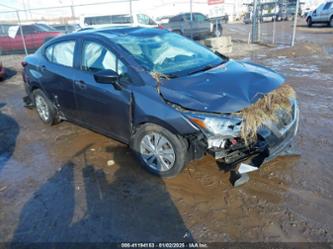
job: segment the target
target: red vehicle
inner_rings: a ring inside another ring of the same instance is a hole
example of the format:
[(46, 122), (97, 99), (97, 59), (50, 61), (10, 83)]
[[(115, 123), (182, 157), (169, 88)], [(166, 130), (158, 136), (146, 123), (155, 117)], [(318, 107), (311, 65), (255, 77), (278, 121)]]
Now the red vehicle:
[[(41, 46), (44, 42), (52, 38), (61, 34), (61, 33), (54, 30), (50, 27), (49, 29), (42, 25), (36, 24), (30, 25), (22, 25), (22, 29), (26, 46), (28, 50), (35, 50)], [(0, 52), (20, 51), (24, 50), (21, 33), (19, 27), (20, 26), (11, 26), (8, 30), (8, 34), (4, 34), (0, 35)]]

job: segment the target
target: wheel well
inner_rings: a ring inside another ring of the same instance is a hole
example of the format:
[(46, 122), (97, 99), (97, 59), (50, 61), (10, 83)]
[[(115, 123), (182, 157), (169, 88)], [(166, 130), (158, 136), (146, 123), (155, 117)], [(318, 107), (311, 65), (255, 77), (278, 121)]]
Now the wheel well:
[(132, 134), (134, 134), (138, 128), (144, 125), (148, 125), (150, 124), (160, 126), (168, 130), (178, 136), (181, 136), (173, 127), (167, 124), (162, 121), (158, 120), (146, 120), (148, 121), (143, 121), (139, 123), (135, 124), (133, 124)]
[(31, 93), (36, 90), (40, 88), (36, 86), (32, 86), (31, 89)]
[[(191, 141), (194, 140), (195, 134), (185, 136), (178, 133), (175, 129), (168, 125), (161, 124), (160, 122), (148, 121), (146, 122), (142, 122), (134, 126), (134, 128), (132, 132), (132, 136), (134, 134), (139, 127), (146, 125), (154, 125), (159, 126), (167, 130), (172, 133), (183, 141), (187, 151), (190, 151), (190, 148), (192, 144)], [(192, 160), (191, 158), (190, 160)], [(192, 157), (192, 154), (191, 155)]]

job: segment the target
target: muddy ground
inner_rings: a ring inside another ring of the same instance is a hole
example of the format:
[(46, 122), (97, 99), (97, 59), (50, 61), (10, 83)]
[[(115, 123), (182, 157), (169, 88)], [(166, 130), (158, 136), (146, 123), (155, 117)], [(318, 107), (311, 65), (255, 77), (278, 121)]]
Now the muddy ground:
[[(171, 241), (192, 240), (208, 242), (225, 241), (288, 241), (299, 242), (320, 241), (325, 242), (333, 240), (333, 131), (333, 73), (332, 69), (333, 29), (326, 31), (320, 28), (305, 29), (301, 27), (298, 35), (302, 38), (294, 49), (261, 47), (253, 52), (249, 48), (245, 54), (240, 50), (247, 45), (235, 47), (233, 54), (241, 60), (252, 60), (273, 68), (287, 77), (287, 81), (296, 89), (299, 98), (301, 111), (300, 130), (295, 142), (301, 156), (281, 157), (267, 164), (257, 172), (251, 173), (249, 183), (234, 189), (229, 182), (229, 174), (222, 172), (213, 159), (208, 156), (199, 161), (192, 162), (177, 178), (163, 180), (151, 175), (141, 168), (128, 147), (118, 142), (67, 122), (51, 127), (42, 124), (34, 110), (25, 109), (21, 100), (24, 94), (20, 71), (21, 55), (1, 57), (5, 65), (13, 70), (11, 77), (0, 84), (0, 241), (49, 242)], [(234, 25), (235, 36), (240, 26)]]

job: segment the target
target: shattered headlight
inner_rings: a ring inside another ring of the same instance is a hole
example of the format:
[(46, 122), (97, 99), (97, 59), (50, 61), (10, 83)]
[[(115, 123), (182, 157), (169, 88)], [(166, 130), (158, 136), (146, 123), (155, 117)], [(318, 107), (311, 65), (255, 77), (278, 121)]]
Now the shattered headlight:
[(232, 116), (225, 116), (211, 115), (213, 116), (207, 115), (203, 115), (191, 114), (193, 115), (189, 115), (189, 119), (194, 123), (201, 128), (206, 135), (217, 135), (224, 138), (230, 138), (239, 137), (240, 133), (241, 122), (241, 118), (236, 117)]

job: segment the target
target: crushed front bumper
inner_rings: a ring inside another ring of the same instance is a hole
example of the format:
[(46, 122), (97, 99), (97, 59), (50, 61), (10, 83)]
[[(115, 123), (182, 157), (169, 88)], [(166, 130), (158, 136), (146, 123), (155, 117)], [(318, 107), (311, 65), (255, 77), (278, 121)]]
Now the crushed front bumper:
[(266, 122), (262, 128), (258, 131), (258, 135), (259, 141), (255, 144), (251, 146), (239, 145), (238, 149), (236, 148), (231, 151), (227, 151), (223, 149), (217, 148), (212, 148), (207, 151), (217, 160), (224, 160), (226, 164), (236, 164), (247, 159), (252, 156), (257, 154), (264, 153), (266, 154), (265, 162), (273, 159), (283, 152), (291, 145), (298, 130), (299, 122), (299, 109), (297, 101), (293, 101), (291, 117), (287, 118), (282, 116), (278, 123)]
[(268, 161), (273, 159), (283, 152), (286, 148), (290, 146), (294, 139), (297, 133), (299, 125), (299, 109), (297, 101), (295, 100), (292, 107), (292, 117), (290, 121), (286, 124), (281, 124), (282, 120), (279, 124), (275, 124), (271, 122), (267, 122), (263, 128), (259, 131), (259, 135), (267, 142), (269, 149), (269, 155), (265, 161)]

